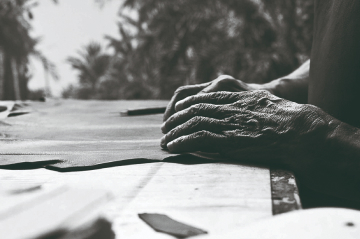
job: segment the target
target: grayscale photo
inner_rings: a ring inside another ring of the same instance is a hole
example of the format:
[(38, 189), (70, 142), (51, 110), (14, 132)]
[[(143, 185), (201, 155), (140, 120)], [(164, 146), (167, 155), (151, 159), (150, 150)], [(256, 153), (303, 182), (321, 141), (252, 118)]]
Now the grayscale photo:
[(0, 239), (164, 239), (197, 238), (201, 239), (360, 238), (360, 0), (0, 0)]

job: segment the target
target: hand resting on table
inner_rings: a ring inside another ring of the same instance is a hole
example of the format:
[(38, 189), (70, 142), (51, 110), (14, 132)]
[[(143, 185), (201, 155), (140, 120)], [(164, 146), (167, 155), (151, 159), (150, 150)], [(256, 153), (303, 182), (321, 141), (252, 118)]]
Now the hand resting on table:
[(189, 153), (200, 152), (220, 154), (224, 158), (231, 159), (241, 163), (281, 166), (294, 172), (298, 180), (304, 185), (316, 191), (359, 202), (360, 194), (358, 187), (360, 183), (359, 165), (360, 151), (360, 129), (351, 126), (336, 119), (315, 106), (307, 104), (300, 104), (280, 98), (264, 90), (256, 90), (240, 92), (221, 92), (193, 95), (179, 101), (175, 104), (176, 113), (172, 115), (163, 123), (162, 128), (164, 135), (161, 140), (161, 146), (173, 153)]
[(271, 89), (268, 89), (265, 85), (257, 84), (252, 84), (246, 83), (240, 80), (238, 80), (231, 76), (227, 75), (222, 75), (210, 82), (200, 84), (183, 86), (177, 89), (174, 94), (167, 107), (166, 111), (164, 115), (164, 121), (168, 119), (171, 115), (175, 113), (175, 106), (177, 102), (187, 97), (192, 95), (208, 93), (221, 91), (236, 92), (265, 89), (271, 92)]
[(161, 146), (173, 153), (200, 152), (217, 153), (236, 160), (267, 164), (271, 163), (291, 165), (298, 163), (306, 163), (303, 161), (295, 160), (295, 156), (302, 155), (304, 159), (316, 149), (320, 149), (331, 131), (329, 126), (333, 118), (317, 107), (305, 104), (298, 104), (278, 97), (266, 91), (259, 90), (234, 93), (230, 92), (219, 92), (190, 96), (176, 103), (175, 109), (176, 113), (171, 116), (163, 123), (162, 128), (164, 135), (161, 140)]

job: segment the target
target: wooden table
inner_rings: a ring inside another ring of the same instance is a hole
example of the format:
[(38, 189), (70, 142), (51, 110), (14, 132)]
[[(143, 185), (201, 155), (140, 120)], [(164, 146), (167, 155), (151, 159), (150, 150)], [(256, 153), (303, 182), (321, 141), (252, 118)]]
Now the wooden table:
[[(263, 219), (270, 218), (276, 214), (301, 209), (301, 205), (296, 185), (295, 179), (291, 173), (278, 170), (226, 163), (183, 164), (166, 162), (154, 162), (150, 163), (112, 167), (86, 171), (64, 172), (58, 172), (42, 168), (30, 170), (0, 170), (0, 180), (28, 183), (36, 183), (48, 185), (66, 184), (83, 188), (98, 189), (107, 189), (113, 196), (113, 200), (106, 206), (105, 215), (113, 221), (113, 227), (117, 238), (174, 238), (171, 236), (156, 232), (138, 218), (138, 213), (163, 213), (174, 219), (205, 230), (212, 236), (221, 235), (225, 232)], [(167, 105), (164, 101), (151, 102), (147, 101), (122, 101), (102, 102), (66, 101), (70, 105), (80, 105), (85, 109), (91, 110), (96, 109), (95, 105), (103, 105), (115, 112), (131, 107), (153, 105)], [(155, 121), (160, 127), (161, 121), (161, 115), (148, 117), (153, 125)], [(39, 103), (30, 103), (34, 109)]]

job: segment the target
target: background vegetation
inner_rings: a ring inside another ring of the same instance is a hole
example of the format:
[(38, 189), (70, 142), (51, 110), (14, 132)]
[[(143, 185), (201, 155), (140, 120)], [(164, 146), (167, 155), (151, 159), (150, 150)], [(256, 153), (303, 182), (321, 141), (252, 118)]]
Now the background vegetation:
[[(247, 82), (267, 82), (290, 72), (308, 58), (311, 50), (313, 13), (313, 0), (175, 0), (124, 0), (119, 12), (119, 36), (105, 36), (106, 44), (91, 42), (68, 58), (68, 62), (78, 73), (79, 84), (71, 86), (62, 93), (64, 98), (97, 99), (169, 99), (176, 88), (182, 85), (206, 82), (214, 79), (220, 74), (228, 74)], [(55, 67), (35, 48), (38, 40), (30, 37), (29, 32), (31, 28), (32, 8), (36, 5), (36, 0), (0, 0), (0, 99), (24, 99), (30, 97), (27, 88), (27, 83), (30, 78), (27, 68), (29, 55), (34, 55), (39, 58), (50, 75), (56, 78)], [(134, 19), (125, 13), (130, 11), (137, 14)], [(105, 53), (104, 47), (110, 47), (112, 54)], [(105, 5), (108, 0), (94, 0)]]
[[(30, 0), (1, 0), (0, 3), (0, 100), (19, 100), (30, 99), (34, 97), (38, 97), (39, 92), (34, 92), (34, 94), (28, 90), (27, 84), (31, 76), (29, 72), (29, 57), (33, 56), (42, 62), (44, 68), (47, 75), (56, 79), (58, 78), (55, 66), (40, 52), (36, 50), (36, 46), (39, 40), (30, 36), (32, 13), (32, 8), (38, 4), (38, 1)], [(56, 0), (52, 1), (56, 4)]]

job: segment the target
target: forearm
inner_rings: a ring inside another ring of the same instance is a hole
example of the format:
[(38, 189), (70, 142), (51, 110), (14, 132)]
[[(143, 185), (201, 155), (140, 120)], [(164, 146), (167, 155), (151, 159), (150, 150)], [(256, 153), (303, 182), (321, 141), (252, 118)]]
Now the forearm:
[(254, 84), (248, 84), (255, 88), (259, 88), (270, 91), (273, 94), (277, 96), (294, 102), (301, 103), (307, 103), (308, 93), (309, 69), (310, 71), (310, 60), (308, 60), (300, 66), (300, 67), (290, 74), (262, 85), (260, 88), (253, 85)]
[(356, 189), (360, 195), (360, 192), (360, 135), (360, 129), (352, 126), (345, 123), (340, 122), (330, 135), (327, 140), (327, 147), (331, 154), (330, 158), (334, 164), (336, 164), (339, 170), (340, 171), (344, 171), (342, 177), (348, 176), (348, 177), (352, 182), (356, 182)]
[(360, 202), (360, 129), (354, 127), (334, 119), (329, 124), (329, 128), (331, 128), (323, 144), (319, 142), (319, 145), (314, 145), (312, 149), (315, 153), (307, 159), (304, 158), (296, 160), (309, 160), (309, 162), (305, 168), (298, 170), (299, 180), (307, 187), (320, 192), (336, 196), (340, 198), (345, 198), (354, 201)]

